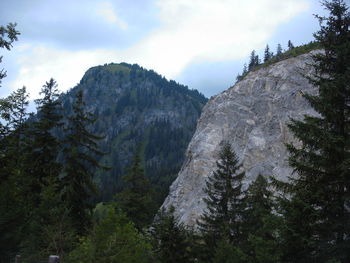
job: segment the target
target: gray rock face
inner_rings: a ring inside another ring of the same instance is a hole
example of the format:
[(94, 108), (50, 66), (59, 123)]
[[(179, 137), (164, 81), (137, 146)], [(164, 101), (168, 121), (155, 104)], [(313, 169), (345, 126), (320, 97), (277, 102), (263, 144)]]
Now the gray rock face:
[(216, 169), (215, 163), (218, 158), (218, 152), (223, 141), (228, 141), (233, 147), (243, 164), (246, 174), (245, 185), (249, 184), (259, 174), (266, 176), (274, 176), (285, 181), (292, 173), (292, 169), (288, 165), (288, 154), (284, 143), (292, 142), (298, 144), (288, 129), (287, 124), (291, 118), (302, 119), (305, 114), (312, 115), (316, 114), (311, 107), (303, 97), (303, 93), (315, 94), (316, 88), (312, 86), (304, 76), (309, 76), (313, 71), (311, 65), (313, 52), (285, 60), (250, 73), (241, 81), (229, 89), (211, 99), (204, 108), (201, 116), (198, 122), (196, 131), (188, 147), (186, 154), (186, 159), (178, 176), (170, 188), (170, 192), (163, 205), (165, 208), (175, 206), (175, 214), (181, 222), (190, 225), (195, 225), (197, 220), (203, 212), (205, 205), (203, 199), (205, 195), (203, 191), (207, 177), (212, 175), (212, 171)]

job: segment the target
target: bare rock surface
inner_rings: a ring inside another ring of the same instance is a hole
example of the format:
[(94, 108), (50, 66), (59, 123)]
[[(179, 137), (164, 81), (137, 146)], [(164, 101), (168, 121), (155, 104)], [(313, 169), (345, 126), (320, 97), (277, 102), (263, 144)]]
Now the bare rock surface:
[(163, 205), (166, 208), (174, 206), (176, 215), (181, 223), (194, 226), (205, 208), (204, 198), (205, 194), (203, 190), (207, 178), (217, 168), (215, 163), (218, 158), (218, 152), (223, 141), (228, 141), (233, 147), (243, 164), (246, 174), (244, 183), (246, 187), (259, 173), (265, 176), (274, 176), (285, 181), (292, 174), (292, 170), (288, 165), (288, 154), (284, 143), (298, 143), (293, 137), (287, 126), (290, 118), (303, 119), (304, 114), (311, 115), (316, 114), (301, 94), (306, 93), (315, 94), (316, 90), (305, 77), (313, 74), (312, 63), (312, 54), (318, 51), (315, 51), (282, 61), (249, 73), (245, 78), (234, 86), (209, 100), (203, 110), (194, 135), (188, 147), (186, 154), (186, 159), (178, 176), (170, 188), (170, 192)]

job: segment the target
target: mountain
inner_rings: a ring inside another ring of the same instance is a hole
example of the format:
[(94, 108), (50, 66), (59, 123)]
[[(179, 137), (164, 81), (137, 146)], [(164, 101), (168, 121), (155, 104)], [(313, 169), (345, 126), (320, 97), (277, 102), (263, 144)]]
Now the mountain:
[(176, 215), (183, 224), (194, 225), (205, 208), (204, 197), (205, 181), (217, 167), (215, 163), (218, 158), (218, 151), (224, 141), (230, 142), (242, 162), (246, 175), (245, 187), (260, 174), (266, 177), (271, 176), (285, 180), (291, 175), (292, 171), (287, 162), (288, 155), (285, 144), (289, 142), (298, 143), (287, 128), (287, 124), (290, 118), (302, 119), (305, 114), (312, 115), (317, 114), (302, 96), (303, 93), (315, 94), (318, 90), (310, 84), (306, 77), (313, 73), (312, 62), (312, 53), (321, 52), (316, 50), (309, 53), (290, 58), (267, 66), (263, 66), (256, 70), (248, 73), (244, 78), (229, 89), (216, 96), (211, 98), (204, 108), (200, 118), (194, 135), (186, 151), (186, 159), (176, 179), (170, 188), (170, 192), (162, 206), (166, 208), (174, 206)]
[(116, 192), (123, 188), (121, 177), (126, 173), (126, 169), (130, 164), (136, 148), (140, 149), (146, 174), (156, 188), (159, 203), (166, 196), (168, 187), (178, 172), (184, 159), (185, 150), (195, 130), (196, 124), (202, 109), (207, 100), (204, 96), (197, 91), (188, 88), (173, 81), (168, 80), (151, 70), (147, 70), (135, 64), (133, 65), (123, 63), (117, 64), (113, 63), (91, 68), (87, 71), (78, 85), (62, 96), (63, 107), (68, 114), (71, 110), (71, 104), (77, 91), (82, 89), (87, 110), (91, 112), (98, 118), (91, 128), (93, 133), (104, 136), (102, 148), (108, 154), (99, 161), (111, 167), (110, 171), (98, 171), (95, 181), (100, 185), (101, 193), (99, 200), (105, 201), (111, 199)]

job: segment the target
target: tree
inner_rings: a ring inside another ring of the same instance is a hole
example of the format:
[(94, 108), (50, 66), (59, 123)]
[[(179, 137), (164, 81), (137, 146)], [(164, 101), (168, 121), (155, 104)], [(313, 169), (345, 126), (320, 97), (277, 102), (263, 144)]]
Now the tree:
[(224, 238), (228, 240), (231, 243), (239, 244), (242, 230), (241, 228), (243, 195), (242, 190), (242, 181), (244, 177), (244, 172), (242, 172), (238, 159), (230, 144), (225, 142), (219, 153), (219, 159), (216, 163), (217, 167), (212, 176), (207, 179), (205, 191), (208, 197), (204, 199), (207, 207), (199, 222), (198, 221), (199, 228), (205, 238), (208, 249), (214, 250), (220, 240)]
[(91, 200), (92, 195), (97, 191), (96, 187), (93, 181), (94, 171), (98, 168), (107, 168), (100, 165), (96, 159), (104, 154), (98, 148), (98, 141), (104, 138), (93, 134), (88, 130), (95, 121), (91, 113), (86, 113), (84, 109), (85, 105), (83, 99), (83, 93), (80, 89), (76, 94), (75, 101), (72, 106), (73, 110), (72, 116), (68, 117), (65, 132), (63, 155), (63, 165), (64, 167), (63, 176), (60, 182), (60, 186), (63, 191), (62, 197), (69, 211), (69, 217), (77, 233), (81, 235), (86, 232), (90, 224), (90, 216), (92, 207)]
[[(0, 48), (5, 48), (8, 50), (10, 50), (12, 48), (12, 44), (13, 42), (18, 40), (17, 36), (20, 35), (19, 31), (18, 31), (15, 29), (16, 25), (15, 23), (9, 23), (6, 27), (2, 26), (0, 26)], [(1, 80), (6, 77), (6, 71), (3, 69), (1, 69), (0, 72), (0, 88), (1, 86)], [(0, 64), (1, 62), (3, 57), (1, 55), (0, 58)]]
[(123, 179), (126, 185), (123, 191), (117, 194), (117, 201), (121, 208), (126, 214), (134, 223), (137, 228), (141, 230), (151, 222), (153, 214), (154, 206), (151, 196), (151, 186), (148, 179), (145, 176), (143, 167), (141, 165), (141, 159), (139, 149), (135, 153), (132, 165), (128, 170), (128, 174), (123, 177)]
[(272, 192), (268, 189), (269, 185), (268, 181), (263, 176), (259, 175), (256, 179), (249, 187), (246, 193), (244, 204), (245, 209), (243, 215), (243, 231), (244, 235), (242, 249), (244, 251), (249, 262), (266, 263), (271, 262), (279, 262), (280, 253), (278, 240), (279, 232), (278, 232), (280, 221), (279, 217), (273, 213), (275, 206)]
[(294, 47), (294, 46), (291, 41), (290, 39), (288, 42), (288, 50), (292, 50)]
[(165, 263), (171, 263), (184, 262), (182, 263), (194, 262), (194, 259), (192, 257), (190, 249), (191, 245), (189, 241), (189, 233), (183, 224), (178, 223), (173, 213), (175, 209), (172, 207), (167, 211), (163, 209), (158, 213), (154, 222), (151, 228), (151, 236), (152, 236), (155, 249), (155, 253), (160, 262)]
[(23, 187), (23, 168), (22, 164), (24, 143), (24, 135), (26, 126), (25, 121), (27, 118), (26, 107), (28, 103), (28, 95), (24, 87), (13, 92), (7, 97), (0, 100), (0, 114), (2, 121), (0, 125), (0, 203), (0, 262), (4, 262), (8, 261), (7, 257), (13, 257), (17, 251), (22, 235), (22, 229), (25, 222), (25, 197), (22, 193)]
[[(45, 241), (43, 233), (46, 227), (52, 224), (52, 219), (49, 214), (48, 211), (51, 200), (60, 200), (60, 190), (58, 186), (62, 167), (57, 159), (60, 148), (60, 143), (57, 137), (53, 134), (54, 129), (59, 129), (61, 126), (61, 119), (62, 119), (60, 102), (57, 100), (59, 95), (55, 79), (50, 79), (43, 87), (40, 93), (43, 97), (36, 100), (38, 112), (36, 118), (30, 122), (29, 130), (24, 136), (28, 138), (24, 148), (23, 167), (24, 171), (23, 178), (22, 194), (25, 196), (26, 210), (25, 209), (27, 223), (24, 232), (26, 237), (22, 239), (23, 255), (39, 255), (46, 250), (49, 245)], [(63, 206), (62, 202), (58, 203)], [(63, 210), (63, 207), (58, 208)]]
[(254, 50), (251, 52), (250, 59), (248, 66), (248, 71), (250, 71), (254, 69), (258, 64), (259, 66), (259, 59), (258, 54), (257, 56), (255, 50)]
[(273, 56), (272, 52), (270, 52), (270, 49), (268, 45), (266, 45), (266, 47), (264, 51), (264, 63), (265, 63), (270, 60)]
[(283, 50), (282, 52), (282, 48), (281, 44), (278, 44), (277, 47), (276, 53), (276, 57), (279, 58), (282, 54)]
[[(288, 208), (291, 215), (285, 215), (289, 224), (290, 234), (285, 241), (291, 243), (297, 236), (305, 246), (301, 251), (300, 247), (290, 247), (287, 254), (303, 258), (305, 262), (325, 262), (336, 259), (340, 262), (350, 262), (350, 212), (349, 208), (350, 200), (350, 176), (349, 172), (350, 156), (350, 108), (349, 104), (350, 98), (350, 16), (348, 8), (343, 0), (334, 0), (332, 1), (323, 1), (323, 5), (329, 10), (330, 14), (328, 18), (316, 16), (320, 22), (321, 29), (314, 35), (316, 39), (324, 47), (324, 52), (317, 53), (314, 57), (314, 64), (315, 74), (310, 79), (311, 83), (318, 87), (318, 95), (304, 95), (307, 100), (319, 116), (306, 116), (302, 121), (292, 120), (289, 127), (297, 139), (302, 142), (302, 146), (287, 145), (290, 156), (289, 162), (297, 175), (291, 179), (291, 185), (285, 188), (291, 197)], [(302, 227), (296, 227), (295, 218), (302, 221)]]
[(80, 243), (78, 245), (68, 256), (64, 262), (81, 263), (141, 263), (154, 262), (152, 259), (151, 246), (144, 236), (138, 232), (134, 226), (124, 214), (114, 208), (113, 205), (106, 205), (105, 208), (106, 212), (104, 216), (94, 223), (91, 233), (86, 237), (81, 239)]

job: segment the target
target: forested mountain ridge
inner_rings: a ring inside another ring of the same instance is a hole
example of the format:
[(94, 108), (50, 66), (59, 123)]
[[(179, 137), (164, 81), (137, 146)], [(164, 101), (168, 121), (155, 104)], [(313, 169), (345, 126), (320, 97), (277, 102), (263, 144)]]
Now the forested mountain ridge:
[(122, 188), (121, 176), (126, 173), (126, 168), (130, 166), (131, 159), (137, 147), (140, 149), (146, 174), (155, 186), (160, 198), (166, 194), (169, 185), (178, 171), (184, 158), (184, 153), (188, 143), (192, 137), (202, 108), (208, 100), (196, 90), (192, 90), (173, 81), (168, 80), (151, 70), (147, 70), (135, 64), (120, 63), (118, 64), (112, 63), (90, 68), (84, 75), (79, 84), (61, 97), (63, 107), (67, 115), (69, 115), (75, 94), (79, 90), (83, 90), (87, 111), (92, 112), (97, 119), (90, 131), (94, 133), (105, 137), (102, 143), (102, 150), (108, 153), (100, 162), (112, 168), (108, 171), (99, 171), (95, 179), (100, 187), (100, 200), (110, 200), (114, 194)]

